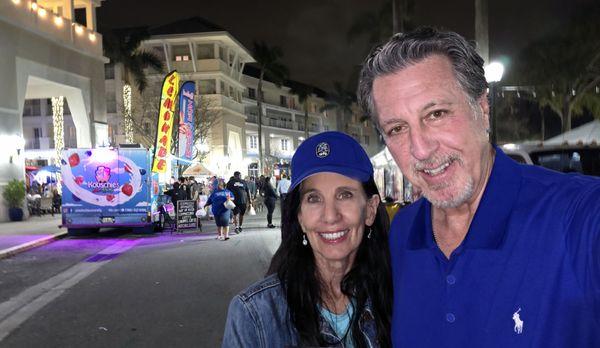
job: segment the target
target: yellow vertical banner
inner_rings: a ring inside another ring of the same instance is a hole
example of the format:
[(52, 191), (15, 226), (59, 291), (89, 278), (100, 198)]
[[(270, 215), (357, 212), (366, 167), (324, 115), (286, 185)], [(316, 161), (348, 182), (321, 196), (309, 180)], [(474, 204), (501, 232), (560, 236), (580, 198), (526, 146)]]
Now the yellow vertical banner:
[(159, 111), (157, 127), (157, 131), (152, 172), (161, 173), (165, 173), (167, 168), (167, 161), (170, 153), (174, 112), (179, 89), (179, 82), (180, 78), (178, 73), (174, 70), (166, 76), (163, 83)]

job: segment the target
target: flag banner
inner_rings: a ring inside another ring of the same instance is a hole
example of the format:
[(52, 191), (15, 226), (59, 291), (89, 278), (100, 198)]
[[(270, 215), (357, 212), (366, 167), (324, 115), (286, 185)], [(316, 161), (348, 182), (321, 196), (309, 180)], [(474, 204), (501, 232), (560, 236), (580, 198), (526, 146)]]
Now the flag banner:
[(195, 105), (194, 96), (196, 87), (194, 81), (187, 81), (181, 85), (179, 103), (179, 116), (178, 143), (178, 157), (191, 161), (193, 156), (194, 136), (194, 111)]
[(154, 153), (154, 157), (152, 171), (158, 173), (165, 173), (167, 169), (167, 161), (171, 148), (172, 131), (173, 125), (174, 111), (179, 88), (179, 74), (174, 70), (165, 77), (163, 84), (157, 126), (157, 133)]

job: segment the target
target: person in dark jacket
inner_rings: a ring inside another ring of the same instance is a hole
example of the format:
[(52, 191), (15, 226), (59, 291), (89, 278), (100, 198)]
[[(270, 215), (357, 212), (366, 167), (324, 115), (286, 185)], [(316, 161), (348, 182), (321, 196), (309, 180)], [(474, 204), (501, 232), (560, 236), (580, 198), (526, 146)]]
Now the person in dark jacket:
[(232, 210), (233, 216), (233, 220), (235, 227), (235, 232), (239, 234), (242, 232), (242, 226), (245, 213), (247, 208), (247, 204), (250, 196), (250, 193), (247, 185), (245, 181), (241, 179), (241, 173), (237, 170), (227, 184), (227, 189), (232, 192), (235, 197), (234, 204), (237, 206)]
[(170, 190), (165, 191), (165, 195), (169, 196), (174, 206), (175, 212), (177, 211), (177, 201), (186, 199), (186, 193), (182, 188), (178, 181), (173, 184), (173, 188), (169, 189)]
[(264, 203), (267, 208), (267, 220), (269, 228), (275, 228), (272, 222), (272, 218), (275, 207), (277, 196), (275, 190), (271, 184), (270, 177), (265, 177), (262, 187), (263, 189)]

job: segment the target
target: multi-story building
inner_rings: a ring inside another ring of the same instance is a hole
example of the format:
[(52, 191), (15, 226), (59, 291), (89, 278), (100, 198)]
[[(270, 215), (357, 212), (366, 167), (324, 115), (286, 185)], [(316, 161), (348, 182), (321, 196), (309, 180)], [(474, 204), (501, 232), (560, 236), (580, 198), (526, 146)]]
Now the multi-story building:
[[(46, 109), (47, 99), (53, 97), (63, 97), (67, 100), (72, 117), (69, 124), (77, 128), (74, 137), (78, 146), (92, 146), (107, 140), (107, 132), (104, 84), (104, 65), (106, 61), (102, 54), (102, 37), (96, 30), (96, 20), (95, 9), (101, 5), (101, 0), (0, 0), (0, 74), (2, 81), (0, 88), (0, 145), (3, 150), (0, 156), (0, 190), (10, 178), (24, 179), (25, 148), (50, 145), (51, 134), (47, 119), (40, 116), (38, 124), (34, 120), (35, 116), (22, 120), (23, 111), (33, 114)], [(0, 220), (6, 220), (6, 209), (0, 208)], [(26, 142), (25, 138), (34, 140), (30, 143)], [(24, 102), (36, 99), (40, 102)]]
[[(257, 100), (258, 70), (246, 64), (254, 62), (250, 52), (224, 29), (201, 18), (192, 18), (149, 29), (151, 37), (142, 43), (142, 49), (152, 52), (163, 62), (167, 71), (178, 70), (182, 81), (189, 80), (196, 82), (197, 94), (208, 100), (209, 108), (219, 117), (213, 122), (206, 139), (198, 139), (197, 148), (206, 152), (203, 161), (208, 168), (220, 176), (229, 177), (236, 169), (244, 174), (258, 176), (258, 111)], [(265, 172), (277, 175), (281, 171), (287, 171), (292, 154), (306, 136), (304, 104), (291, 92), (295, 82), (289, 81), (280, 87), (269, 81), (263, 81), (262, 139)], [(322, 110), (326, 103), (325, 93), (314, 87), (314, 93), (307, 98), (309, 136), (327, 130), (341, 130), (351, 135), (363, 145), (369, 154), (375, 154), (380, 148), (375, 131), (368, 122), (360, 122), (357, 112), (347, 116), (339, 115), (336, 109)], [(119, 65), (105, 64), (105, 81), (109, 142), (114, 145), (125, 143), (122, 110), (123, 72)], [(158, 89), (165, 74), (147, 69), (148, 87)], [(73, 144), (73, 140), (67, 138), (69, 123), (67, 115), (65, 130), (66, 143)], [(156, 126), (155, 120), (142, 124), (141, 130)], [(133, 100), (144, 99), (134, 88)], [(32, 146), (45, 142), (31, 137)]]
[[(193, 18), (150, 29), (151, 38), (143, 42), (143, 48), (152, 51), (162, 60), (169, 71), (176, 68), (184, 80), (196, 81), (198, 95), (211, 97), (211, 107), (221, 111), (219, 119), (210, 129), (207, 139), (201, 139), (199, 146), (208, 151), (203, 161), (209, 169), (221, 176), (228, 177), (236, 170), (249, 175), (258, 175), (258, 110), (257, 101), (258, 70), (245, 64), (254, 62), (250, 52), (224, 29), (201, 18)], [(262, 138), (265, 172), (277, 175), (280, 170), (286, 170), (297, 146), (305, 139), (303, 103), (291, 91), (294, 82), (290, 81), (280, 88), (270, 81), (264, 81), (263, 86)], [(335, 110), (322, 110), (326, 103), (325, 93), (315, 88), (315, 93), (308, 98), (308, 136), (324, 131), (339, 129), (355, 137), (372, 155), (381, 149), (375, 131), (368, 122), (360, 122), (357, 112), (343, 119)], [(123, 136), (119, 113), (109, 113), (109, 127), (112, 137), (120, 140)], [(115, 82), (107, 82), (107, 91), (120, 91), (121, 85), (115, 70)], [(147, 70), (149, 79), (160, 81), (163, 76)], [(109, 109), (113, 103), (118, 106), (120, 97), (118, 92), (115, 98), (109, 98)]]

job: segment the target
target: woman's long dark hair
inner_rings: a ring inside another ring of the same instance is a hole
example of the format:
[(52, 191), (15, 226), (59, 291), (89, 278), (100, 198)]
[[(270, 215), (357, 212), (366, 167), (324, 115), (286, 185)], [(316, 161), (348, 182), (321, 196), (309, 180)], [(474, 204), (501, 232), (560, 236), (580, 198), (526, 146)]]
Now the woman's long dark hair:
[[(268, 274), (277, 274), (282, 283), (290, 312), (292, 322), (297, 330), (302, 345), (327, 345), (320, 336), (319, 323), (319, 304), (323, 303), (323, 294), (318, 277), (312, 247), (302, 245), (303, 233), (298, 220), (301, 198), (300, 185), (288, 193), (282, 209), (281, 227), (282, 231), (282, 242), (272, 259)], [(381, 199), (369, 239), (366, 226), (352, 269), (344, 277), (341, 284), (341, 289), (344, 294), (355, 301), (356, 306), (351, 324), (351, 332), (355, 346), (363, 348), (367, 346), (359, 327), (359, 318), (368, 298), (371, 302), (371, 307), (377, 329), (377, 340), (382, 347), (391, 346), (390, 334), (392, 302), (392, 290), (390, 260), (388, 244), (389, 219)], [(363, 188), (368, 198), (379, 194), (374, 181), (372, 177), (368, 182), (363, 183)]]

